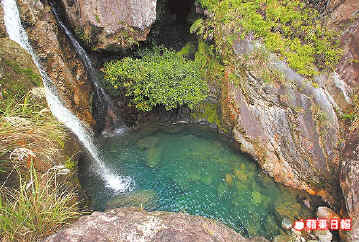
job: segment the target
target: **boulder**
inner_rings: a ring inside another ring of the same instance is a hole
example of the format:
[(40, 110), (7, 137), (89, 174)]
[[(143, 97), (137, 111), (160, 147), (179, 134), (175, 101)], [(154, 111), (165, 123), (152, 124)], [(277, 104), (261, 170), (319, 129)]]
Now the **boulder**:
[(156, 0), (107, 0), (103, 1), (97, 0), (62, 0), (66, 14), (77, 36), (90, 47), (97, 50), (113, 50), (130, 47), (138, 41), (142, 41), (146, 39), (147, 34), (149, 33), (150, 27), (156, 18)]
[(69, 227), (62, 230), (44, 240), (48, 242), (63, 241), (121, 241), (125, 242), (140, 241), (155, 241), (159, 242), (172, 241), (199, 241), (226, 241), (230, 242), (235, 241), (239, 242), (252, 241), (264, 242), (268, 240), (261, 238), (246, 239), (239, 234), (220, 223), (213, 220), (197, 216), (192, 216), (187, 214), (158, 211), (156, 212), (148, 212), (134, 208), (120, 208), (102, 212), (95, 212), (90, 215), (81, 217), (80, 219)]

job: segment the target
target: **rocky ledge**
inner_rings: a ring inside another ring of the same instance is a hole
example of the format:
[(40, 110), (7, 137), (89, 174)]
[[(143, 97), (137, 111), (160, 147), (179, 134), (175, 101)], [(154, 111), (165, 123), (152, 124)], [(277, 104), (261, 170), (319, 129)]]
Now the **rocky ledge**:
[(152, 24), (156, 18), (156, 1), (152, 0), (144, 0), (140, 1), (130, 0), (111, 0), (101, 1), (95, 0), (85, 1), (81, 0), (77, 1), (63, 1), (64, 9), (73, 28), (77, 36), (86, 44), (93, 49), (98, 50), (116, 50), (129, 47), (139, 41), (145, 40)]
[(82, 217), (69, 228), (66, 228), (44, 240), (49, 242), (66, 241), (105, 241), (155, 241), (159, 242), (172, 241), (209, 241), (214, 241), (263, 242), (268, 241), (261, 237), (246, 239), (239, 234), (216, 221), (198, 216), (192, 216), (187, 214), (158, 211), (154, 212), (148, 212), (135, 208), (120, 208), (102, 212), (95, 212), (90, 215)]

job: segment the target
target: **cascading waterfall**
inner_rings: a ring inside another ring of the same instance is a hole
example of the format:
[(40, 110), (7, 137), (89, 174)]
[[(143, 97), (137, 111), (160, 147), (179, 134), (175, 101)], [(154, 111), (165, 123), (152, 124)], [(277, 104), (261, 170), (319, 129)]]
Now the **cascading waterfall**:
[[(100, 106), (103, 112), (109, 109), (111, 113), (115, 113), (115, 108), (110, 97), (101, 86), (99, 75), (86, 51), (77, 40), (73, 34), (67, 27), (61, 19), (53, 2), (49, 2), (52, 11), (56, 19), (58, 25), (64, 32), (71, 43), (74, 49), (78, 56), (81, 60), (85, 67), (89, 79), (94, 86), (97, 98), (97, 106), (101, 105)], [(116, 126), (121, 126), (114, 132), (121, 133), (125, 132), (126, 127), (123, 123), (116, 115), (112, 115), (116, 122)]]
[[(10, 39), (16, 42), (30, 54), (40, 73), (45, 87), (47, 101), (53, 115), (76, 135), (96, 163), (96, 171), (102, 178), (106, 184), (106, 186), (116, 192), (124, 192), (132, 190), (134, 186), (134, 182), (131, 177), (114, 174), (106, 167), (93, 141), (93, 135), (73, 113), (64, 106), (57, 93), (56, 88), (47, 74), (42, 68), (35, 53), (34, 52), (28, 40), (28, 37), (26, 32), (22, 26), (17, 5), (16, 0), (2, 0), (2, 3), (4, 11), (4, 20), (7, 32)], [(86, 68), (88, 68), (94, 71), (92, 64)]]

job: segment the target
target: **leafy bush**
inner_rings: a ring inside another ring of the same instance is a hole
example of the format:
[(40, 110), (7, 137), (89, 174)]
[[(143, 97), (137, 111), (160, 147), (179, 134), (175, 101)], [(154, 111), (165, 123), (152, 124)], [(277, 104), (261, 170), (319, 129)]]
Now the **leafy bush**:
[(231, 45), (231, 41), (237, 38), (238, 34), (242, 37), (250, 35), (257, 39), (261, 39), (269, 50), (278, 54), (282, 58), (286, 60), (290, 66), (301, 74), (308, 76), (316, 75), (316, 66), (321, 69), (330, 70), (337, 64), (341, 57), (341, 51), (338, 46), (338, 42), (337, 33), (328, 30), (325, 26), (324, 21), (320, 19), (318, 11), (305, 5), (304, 1), (296, 0), (225, 0), (221, 1), (213, 0), (198, 0), (202, 6), (208, 9), (211, 17), (207, 19), (199, 19), (191, 26), (191, 32), (196, 32), (201, 35), (206, 39), (214, 37), (220, 50), (223, 51), (225, 45)]
[(186, 104), (191, 108), (206, 98), (208, 90), (207, 83), (201, 79), (201, 75), (199, 66), (197, 62), (187, 59), (180, 55), (177, 55), (175, 51), (169, 50), (163, 47), (154, 47), (152, 50), (148, 49), (138, 51), (139, 59), (127, 57), (118, 61), (106, 63), (104, 68), (105, 78), (111, 85), (114, 89), (118, 89), (122, 87), (126, 87), (126, 95), (130, 97), (131, 102), (138, 110), (145, 111), (149, 111), (157, 105), (163, 105), (168, 110), (176, 108), (180, 105)]

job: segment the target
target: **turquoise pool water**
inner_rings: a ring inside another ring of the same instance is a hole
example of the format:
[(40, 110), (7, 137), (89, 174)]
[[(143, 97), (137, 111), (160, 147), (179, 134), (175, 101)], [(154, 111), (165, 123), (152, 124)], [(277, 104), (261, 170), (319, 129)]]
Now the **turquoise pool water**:
[(271, 178), (261, 172), (257, 167), (254, 161), (236, 150), (228, 139), (216, 134), (213, 130), (199, 126), (161, 126), (157, 125), (138, 131), (133, 131), (121, 136), (102, 139), (105, 162), (115, 173), (132, 177), (134, 181), (134, 190), (126, 194), (115, 194), (106, 188), (103, 183), (89, 167), (80, 167), (80, 180), (83, 187), (91, 199), (93, 209), (102, 210), (109, 208), (125, 206), (137, 206), (149, 210), (181, 211), (194, 215), (199, 215), (215, 219), (220, 221), (246, 236), (256, 236), (260, 235), (269, 238), (281, 233), (280, 224), (284, 216), (291, 219), (309, 217), (312, 213), (299, 202), (305, 196), (275, 183)]

